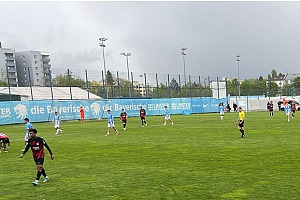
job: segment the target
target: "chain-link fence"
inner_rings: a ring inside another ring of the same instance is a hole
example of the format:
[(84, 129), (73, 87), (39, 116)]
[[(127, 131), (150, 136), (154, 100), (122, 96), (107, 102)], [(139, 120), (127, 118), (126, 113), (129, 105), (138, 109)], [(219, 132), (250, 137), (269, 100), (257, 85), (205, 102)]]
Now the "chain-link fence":
[[(90, 93), (105, 99), (126, 98), (174, 98), (207, 97), (224, 98), (229, 94), (232, 96), (262, 96), (266, 97), (285, 96), (296, 96), (300, 94), (300, 88), (293, 87), (293, 84), (286, 84), (279, 87), (276, 83), (263, 79), (252, 79), (241, 81), (240, 82), (236, 79), (232, 79), (221, 77), (194, 75), (188, 75), (184, 76), (179, 74), (169, 74), (126, 72), (122, 71), (110, 71), (75, 69), (63, 69), (51, 68), (51, 76), (45, 76), (46, 80), (35, 80), (36, 78), (33, 73), (29, 78), (27, 87), (31, 89), (30, 100), (34, 100), (37, 95), (33, 93), (32, 87), (39, 86), (50, 88), (51, 95), (51, 99), (57, 99), (53, 88), (62, 87), (69, 88), (63, 92), (70, 98), (64, 97), (64, 99), (76, 99), (71, 92), (76, 88), (81, 88), (83, 92), (87, 93), (85, 99), (90, 99)], [(11, 96), (18, 95), (11, 92), (12, 87), (8, 87), (10, 100), (16, 100)], [(41, 84), (46, 82), (50, 84)]]

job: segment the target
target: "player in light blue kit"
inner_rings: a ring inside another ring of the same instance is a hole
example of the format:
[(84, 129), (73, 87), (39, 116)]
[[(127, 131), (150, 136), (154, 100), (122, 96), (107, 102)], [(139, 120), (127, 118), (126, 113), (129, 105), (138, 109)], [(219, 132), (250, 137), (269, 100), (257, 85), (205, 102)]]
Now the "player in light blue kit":
[(284, 107), (285, 109), (285, 113), (287, 117), (287, 121), (289, 122), (290, 120), (291, 106), (288, 101)]
[(168, 119), (172, 124), (173, 125), (174, 124), (170, 116), (169, 112), (167, 108), (167, 106), (163, 107), (165, 108), (165, 119), (164, 125), (165, 127), (166, 123)]
[[(29, 130), (34, 128), (32, 124), (30, 123), (28, 118), (26, 118), (24, 119), (25, 127), (25, 135), (24, 139), (25, 143), (25, 147), (26, 147), (28, 143), (28, 139), (30, 138), (29, 134)], [(22, 151), (26, 150), (24, 149), (22, 150), (20, 151)]]
[(219, 109), (221, 120), (223, 120), (225, 108), (224, 107), (223, 103), (222, 101), (219, 105)]
[(56, 130), (56, 133), (54, 134), (58, 134), (60, 131), (62, 134), (62, 130), (60, 128), (60, 124), (61, 126), (62, 122), (59, 115), (58, 116), (58, 112), (55, 112), (55, 115), (52, 121), (53, 124), (54, 122), (54, 126)]
[(118, 132), (114, 125), (114, 119), (110, 111), (111, 110), (107, 110), (108, 115), (107, 120), (108, 118), (107, 133), (105, 136), (109, 136), (110, 134), (110, 128), (113, 128), (115, 131), (117, 136), (118, 136)]

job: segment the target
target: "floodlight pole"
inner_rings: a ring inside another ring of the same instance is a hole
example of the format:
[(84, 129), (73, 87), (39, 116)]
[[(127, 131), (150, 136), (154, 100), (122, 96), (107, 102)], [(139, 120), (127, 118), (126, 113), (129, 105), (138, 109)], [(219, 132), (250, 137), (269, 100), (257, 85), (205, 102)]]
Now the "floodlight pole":
[(106, 92), (106, 98), (108, 98), (108, 94), (107, 83), (107, 79), (106, 66), (105, 59), (104, 46), (105, 48), (104, 41), (108, 40), (105, 38), (99, 38), (100, 43), (99, 44), (100, 47), (102, 47), (103, 65), (104, 71), (104, 81), (106, 88), (105, 86)]
[(187, 94), (186, 79), (186, 70), (185, 55), (186, 55), (185, 50), (187, 50), (187, 48), (182, 48), (181, 51), (181, 53), (183, 57), (183, 63), (184, 73), (184, 77), (185, 91), (185, 95), (187, 98)]
[[(130, 81), (130, 76), (129, 65), (129, 61), (128, 57), (131, 56), (131, 53), (122, 53), (119, 55), (122, 55), (126, 57), (127, 65), (127, 74), (128, 78), (127, 76), (129, 83)], [(129, 94), (131, 98), (131, 93), (129, 90)]]
[(238, 71), (238, 84), (239, 82), (238, 89), (238, 94), (240, 98), (240, 64), (239, 66), (240, 59), (240, 55), (237, 55), (239, 56), (235, 56), (237, 57)]

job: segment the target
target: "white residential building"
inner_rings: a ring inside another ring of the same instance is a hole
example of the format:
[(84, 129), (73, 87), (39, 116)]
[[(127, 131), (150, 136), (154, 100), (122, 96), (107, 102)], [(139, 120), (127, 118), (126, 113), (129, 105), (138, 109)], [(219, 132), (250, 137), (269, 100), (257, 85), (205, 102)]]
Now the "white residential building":
[(2, 48), (2, 45), (0, 41), (0, 80), (3, 81), (7, 82), (10, 86), (17, 86), (18, 84), (17, 78), (17, 74), (15, 58), (15, 50), (10, 48)]
[(17, 71), (18, 79), (18, 83), (20, 87), (25, 87), (30, 85), (29, 78), (30, 77), (32, 87), (33, 86), (50, 86), (51, 71), (50, 68), (51, 68), (50, 61), (50, 56), (48, 52), (36, 51), (23, 51), (21, 52), (15, 52), (16, 60)]

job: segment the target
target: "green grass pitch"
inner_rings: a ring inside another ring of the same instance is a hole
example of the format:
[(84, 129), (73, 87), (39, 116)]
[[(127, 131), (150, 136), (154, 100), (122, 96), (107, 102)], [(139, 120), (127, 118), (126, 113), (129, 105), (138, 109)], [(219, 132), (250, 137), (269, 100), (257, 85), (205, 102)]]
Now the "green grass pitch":
[(106, 120), (98, 121), (88, 121), (84, 125), (77, 121), (64, 121), (62, 127), (63, 133), (56, 136), (53, 125), (49, 123), (33, 123), (38, 131), (38, 135), (46, 140), (54, 153), (55, 159), (51, 160), (48, 151), (46, 154), (44, 167), (50, 179), (48, 183), (42, 183), (43, 177), (37, 187), (30, 184), (36, 177), (36, 170), (30, 150), (22, 160), (19, 156), (23, 147), (24, 129), (24, 124), (1, 126), (0, 132), (6, 132), (12, 143), (8, 153), (1, 152), (0, 156), (1, 170), (0, 177), (1, 199), (33, 200), (80, 199), (109, 199), (113, 200), (134, 199), (147, 199), (151, 200), (162, 199), (253, 199), (300, 199), (300, 171), (299, 167), (300, 137), (300, 114), (296, 113), (296, 117), (288, 123), (283, 112), (276, 112), (274, 117), (270, 118), (267, 112), (246, 112), (245, 130), (246, 138), (242, 139), (235, 124), (237, 113), (226, 114), (222, 122), (218, 113), (183, 116), (184, 115), (172, 115), (174, 126), (169, 123), (163, 127), (163, 116), (147, 117), (148, 127), (141, 127), (139, 118), (129, 118), (127, 130), (123, 130), (120, 121), (115, 118), (115, 124), (119, 131), (119, 137), (112, 133), (109, 137), (105, 137), (106, 131)]

